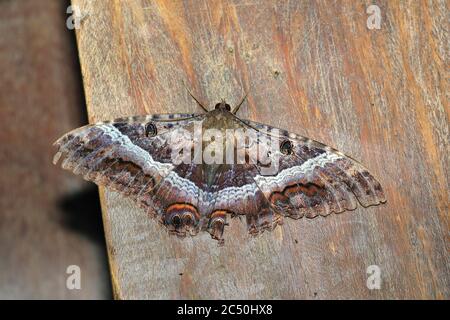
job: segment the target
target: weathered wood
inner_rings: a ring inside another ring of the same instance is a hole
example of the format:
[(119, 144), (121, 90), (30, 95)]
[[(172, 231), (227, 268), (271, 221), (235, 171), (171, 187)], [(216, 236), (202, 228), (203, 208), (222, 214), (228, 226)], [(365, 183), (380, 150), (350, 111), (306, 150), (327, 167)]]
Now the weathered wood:
[[(74, 232), (73, 224), (67, 223), (72, 218), (78, 226), (86, 215), (82, 212), (76, 212), (73, 217), (61, 208), (62, 199), (67, 199), (80, 192), (87, 186), (82, 180), (52, 165), (51, 160), (55, 151), (52, 142), (66, 131), (82, 124), (83, 104), (81, 84), (74, 37), (66, 27), (66, 8), (68, 3), (64, 1), (44, 0), (40, 1), (23, 0), (19, 1), (0, 1), (0, 182), (0, 299), (95, 299), (110, 298), (111, 292), (108, 277), (107, 261), (103, 242), (95, 241), (82, 232)], [(66, 283), (66, 271), (69, 265), (78, 265), (81, 270), (81, 290), (68, 290)], [(97, 218), (90, 217), (85, 220), (89, 228), (93, 228), (90, 223)], [(101, 224), (96, 231), (101, 232)]]
[[(212, 105), (223, 97), (235, 104), (248, 89), (249, 97), (239, 116), (290, 130), (329, 144), (361, 161), (383, 184), (388, 200), (387, 205), (311, 220), (287, 221), (283, 227), (256, 238), (248, 238), (243, 222), (232, 220), (225, 247), (220, 247), (205, 234), (196, 238), (181, 240), (171, 237), (132, 202), (116, 194), (101, 189), (104, 219), (114, 289), (117, 298), (444, 298), (450, 298), (448, 242), (448, 111), (444, 108), (446, 81), (443, 72), (446, 62), (447, 32), (445, 28), (446, 5), (444, 1), (378, 1), (382, 15), (381, 30), (368, 30), (366, 23), (368, 2), (343, 1), (98, 1), (72, 0), (84, 16), (77, 36), (90, 122), (137, 114), (200, 111), (183, 86), (183, 80), (200, 99)], [(377, 264), (381, 270), (381, 290), (368, 290), (366, 268)]]

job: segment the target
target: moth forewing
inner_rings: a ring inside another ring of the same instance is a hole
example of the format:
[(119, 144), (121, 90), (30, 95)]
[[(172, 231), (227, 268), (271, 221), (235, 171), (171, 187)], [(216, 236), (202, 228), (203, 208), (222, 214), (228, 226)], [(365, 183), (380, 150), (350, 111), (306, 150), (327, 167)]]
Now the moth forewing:
[(236, 159), (235, 154), (236, 141), (235, 130), (233, 129), (226, 129), (226, 134), (225, 144), (226, 142), (225, 151), (226, 149), (225, 154), (226, 159), (225, 160), (226, 164), (231, 165), (235, 164)]
[[(192, 164), (192, 150), (195, 149), (195, 142), (192, 132), (183, 128), (176, 128), (169, 137), (170, 141), (171, 151), (171, 160), (174, 165), (178, 165), (183, 163), (186, 164)], [(186, 143), (186, 141), (192, 141), (192, 143)]]
[(259, 132), (261, 133), (258, 138), (258, 159), (261, 164), (260, 169), (261, 175), (277, 175), (279, 168), (280, 155), (279, 134), (279, 129), (272, 129), (270, 132), (262, 130)]
[(257, 158), (258, 156), (256, 146), (254, 142), (257, 141), (257, 136), (255, 130), (249, 130), (245, 128), (239, 128), (235, 130), (236, 156), (236, 164), (257, 164)]
[(201, 122), (198, 122), (194, 123), (194, 132), (193, 136), (194, 142), (194, 150), (193, 163), (199, 165), (203, 164), (203, 131), (202, 124)]

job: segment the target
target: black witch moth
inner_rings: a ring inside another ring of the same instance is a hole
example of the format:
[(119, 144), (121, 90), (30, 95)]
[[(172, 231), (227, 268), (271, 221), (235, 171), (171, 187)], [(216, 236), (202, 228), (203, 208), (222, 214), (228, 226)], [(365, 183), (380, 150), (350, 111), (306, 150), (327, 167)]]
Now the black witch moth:
[(54, 158), (55, 165), (62, 158), (62, 167), (82, 176), (86, 179), (110, 188), (132, 198), (172, 233), (181, 237), (197, 235), (200, 231), (208, 231), (213, 238), (223, 243), (227, 219), (239, 216), (245, 217), (248, 231), (252, 236), (267, 230), (273, 230), (286, 217), (297, 219), (304, 217), (311, 218), (355, 209), (358, 202), (365, 207), (385, 202), (385, 197), (379, 182), (358, 162), (323, 144), (289, 132), (252, 121), (240, 119), (235, 115), (240, 104), (232, 110), (223, 100), (211, 112), (199, 104), (207, 112), (200, 114), (169, 114), (137, 116), (92, 124), (71, 131), (55, 142), (58, 150)]

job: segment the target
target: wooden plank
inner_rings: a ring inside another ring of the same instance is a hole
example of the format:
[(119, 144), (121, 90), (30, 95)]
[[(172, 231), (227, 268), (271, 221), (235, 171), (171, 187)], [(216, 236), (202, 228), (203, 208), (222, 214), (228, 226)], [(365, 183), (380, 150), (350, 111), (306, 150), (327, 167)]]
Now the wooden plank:
[[(382, 15), (381, 30), (369, 30), (366, 23), (368, 2), (290, 1), (98, 1), (72, 0), (85, 16), (77, 35), (90, 122), (137, 114), (176, 112), (198, 112), (197, 107), (181, 84), (184, 80), (199, 99), (212, 105), (223, 97), (235, 104), (248, 89), (249, 99), (239, 116), (290, 130), (334, 146), (364, 163), (384, 186), (388, 201), (386, 205), (313, 220), (287, 221), (283, 227), (254, 239), (248, 237), (243, 222), (232, 221), (225, 247), (218, 247), (207, 235), (181, 240), (171, 237), (130, 201), (114, 193), (101, 189), (105, 228), (114, 289), (117, 298), (396, 298), (450, 298), (448, 242), (448, 161), (448, 109), (444, 109), (446, 81), (443, 74), (447, 41), (445, 33), (445, 2), (408, 1), (396, 2), (378, 1)], [(368, 290), (366, 269), (371, 265), (380, 266), (382, 283), (380, 290)]]
[[(76, 212), (64, 210), (62, 203), (73, 204), (73, 197), (82, 195), (87, 185), (81, 180), (53, 165), (51, 161), (55, 150), (51, 143), (71, 128), (81, 125), (84, 112), (82, 89), (74, 37), (66, 27), (65, 13), (68, 3), (63, 1), (44, 0), (40, 1), (0, 1), (0, 116), (2, 120), (0, 134), (0, 210), (1, 214), (0, 231), (0, 299), (105, 299), (111, 296), (103, 238), (94, 242), (95, 233), (102, 235), (101, 224), (93, 225), (100, 215), (94, 211)], [(78, 265), (81, 271), (81, 290), (69, 290), (66, 285), (66, 271), (69, 265)], [(82, 222), (92, 232), (87, 234)]]

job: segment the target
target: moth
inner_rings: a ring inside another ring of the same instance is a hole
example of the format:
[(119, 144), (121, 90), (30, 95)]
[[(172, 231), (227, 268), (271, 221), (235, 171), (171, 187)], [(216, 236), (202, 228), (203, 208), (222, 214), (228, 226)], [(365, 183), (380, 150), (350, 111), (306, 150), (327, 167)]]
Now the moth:
[[(233, 109), (223, 100), (210, 111), (194, 98), (205, 113), (193, 114), (166, 114), (135, 116), (90, 124), (67, 133), (55, 142), (58, 149), (53, 160), (54, 164), (61, 160), (63, 169), (70, 170), (99, 185), (107, 187), (133, 199), (172, 234), (182, 237), (195, 235), (203, 231), (209, 232), (212, 238), (224, 244), (224, 231), (230, 218), (244, 217), (250, 235), (256, 235), (282, 224), (285, 217), (296, 219), (304, 217), (312, 218), (355, 209), (358, 203), (365, 207), (386, 202), (381, 185), (361, 164), (331, 147), (305, 137), (263, 124), (239, 118), (236, 114), (244, 99)], [(195, 135), (195, 128), (200, 128), (205, 132), (212, 131), (222, 138)], [(233, 132), (244, 132), (248, 135), (238, 144)], [(229, 137), (234, 144), (220, 144), (224, 136)], [(206, 152), (215, 162), (202, 156)]]

